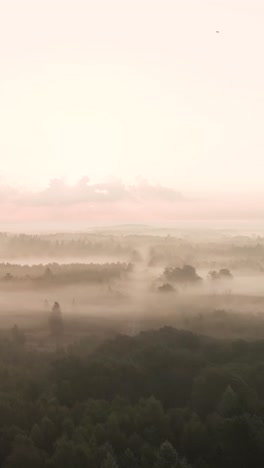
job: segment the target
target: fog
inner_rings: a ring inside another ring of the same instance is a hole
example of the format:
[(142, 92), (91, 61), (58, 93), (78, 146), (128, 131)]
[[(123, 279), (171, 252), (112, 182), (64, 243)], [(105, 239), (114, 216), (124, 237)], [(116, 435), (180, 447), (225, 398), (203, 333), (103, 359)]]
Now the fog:
[(114, 230), (102, 229), (87, 233), (31, 235), (2, 235), (0, 241), (0, 328), (7, 329), (15, 323), (29, 333), (36, 347), (40, 336), (43, 349), (50, 344), (48, 320), (53, 304), (59, 302), (65, 323), (65, 343), (75, 342), (84, 334), (98, 332), (124, 333), (133, 335), (141, 330), (170, 324), (177, 327), (184, 328), (215, 336), (264, 337), (262, 322), (262, 312), (264, 304), (264, 239), (259, 235), (248, 235), (240, 231), (230, 233), (222, 230), (209, 231), (203, 230), (197, 235), (192, 229), (179, 232), (174, 228), (160, 227), (151, 226), (149, 234), (120, 227)]
[[(62, 434), (65, 439), (53, 449), (55, 454), (65, 445), (70, 455), (76, 437), (79, 454), (84, 430), (70, 434), (85, 411), (88, 439), (92, 430), (101, 438), (102, 408), (110, 408), (106, 425), (110, 428), (108, 437), (117, 451), (121, 439), (116, 431), (118, 416), (124, 404), (129, 404), (124, 414), (125, 425), (130, 414), (137, 419), (142, 411), (143, 431), (151, 421), (151, 435), (172, 423), (172, 441), (175, 428), (185, 413), (192, 414), (197, 388), (202, 388), (202, 396), (196, 397), (207, 405), (208, 397), (217, 392), (215, 407), (220, 415), (211, 414), (215, 421), (220, 420), (222, 426), (217, 426), (218, 437), (222, 437), (223, 425), (222, 409), (218, 401), (223, 399), (222, 394), (241, 387), (241, 396), (250, 394), (244, 379), (262, 390), (261, 369), (258, 359), (263, 359), (264, 317), (264, 236), (240, 232), (184, 230), (180, 232), (175, 228), (149, 226), (149, 231), (121, 227), (113, 229), (98, 229), (94, 232), (45, 234), (1, 234), (0, 239), (0, 351), (2, 358), (0, 386), (13, 405), (17, 394), (32, 421), (40, 419), (39, 427), (54, 427), (61, 415), (61, 427), (56, 434)], [(18, 463), (3, 466), (12, 467), (29, 466), (63, 468), (65, 464), (65, 455), (52, 465), (21, 464), (21, 448), (24, 443), (27, 451), (32, 450), (32, 444), (39, 444), (39, 439), (34, 437), (40, 433), (36, 425), (33, 430), (26, 427), (25, 434), (15, 437), (13, 444), (18, 444)], [(208, 422), (200, 416), (199, 403), (191, 423), (189, 415), (187, 423), (196, 428)], [(178, 464), (179, 468), (200, 468), (204, 466), (234, 466), (197, 463), (190, 449), (192, 465)], [(144, 464), (138, 465), (97, 465), (101, 452), (97, 451), (93, 466), (121, 466), (138, 466), (146, 468), (163, 465)], [(79, 455), (66, 466), (81, 466)], [(229, 427), (235, 417), (228, 414), (226, 420)], [(9, 416), (6, 424), (16, 423), (16, 417)], [(14, 411), (23, 416), (20, 405), (16, 405)], [(134, 409), (136, 388), (139, 408)], [(109, 445), (104, 441), (99, 450)], [(204, 378), (209, 378), (208, 390)], [(98, 422), (91, 422), (95, 414)], [(160, 419), (166, 410), (166, 419)], [(212, 453), (210, 440), (208, 454)], [(195, 428), (194, 441), (198, 437)], [(89, 447), (86, 441), (82, 445)]]
[(264, 0), (0, 0), (0, 325), (0, 468), (260, 468), (264, 466), (264, 283), (263, 97), (264, 69), (263, 60)]

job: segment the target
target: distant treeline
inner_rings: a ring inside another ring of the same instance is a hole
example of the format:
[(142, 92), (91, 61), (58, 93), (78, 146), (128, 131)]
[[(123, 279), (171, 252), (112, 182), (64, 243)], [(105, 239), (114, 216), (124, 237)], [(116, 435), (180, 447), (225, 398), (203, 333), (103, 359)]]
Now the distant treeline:
[(0, 264), (0, 281), (8, 283), (19, 281), (33, 281), (51, 285), (61, 283), (96, 282), (107, 282), (112, 279), (121, 279), (132, 270), (132, 265), (128, 263), (121, 263), (94, 264), (60, 264), (54, 263), (47, 265), (35, 265), (31, 266), (27, 265), (5, 264), (4, 263)]
[(148, 262), (150, 267), (161, 265), (181, 265), (194, 263), (199, 268), (217, 269), (221, 266), (235, 270), (239, 270), (264, 272), (264, 245), (261, 244), (240, 246), (234, 245), (231, 238), (229, 244), (223, 243), (190, 243), (183, 241), (176, 246), (171, 239), (166, 243), (162, 243), (151, 247), (149, 251)]
[(112, 235), (100, 233), (32, 235), (13, 235), (0, 233), (0, 259), (37, 258), (48, 258), (53, 259), (74, 258), (111, 257), (119, 260), (136, 262), (145, 261), (149, 267), (162, 266), (180, 266), (191, 264), (195, 264), (198, 269), (203, 268), (211, 269), (226, 268), (249, 271), (264, 272), (264, 238), (240, 237), (225, 236), (212, 240), (206, 240), (206, 236), (194, 238), (170, 236), (126, 235), (121, 233)]
[(56, 257), (100, 256), (105, 256), (126, 257), (132, 254), (132, 249), (122, 244), (120, 240), (102, 236), (98, 241), (95, 236), (90, 237), (90, 236), (74, 239), (66, 239), (50, 236), (28, 235), (21, 234), (16, 236), (13, 236), (5, 234), (0, 234), (0, 255), (3, 257), (17, 258), (18, 257), (32, 257), (37, 256), (41, 257), (45, 256)]

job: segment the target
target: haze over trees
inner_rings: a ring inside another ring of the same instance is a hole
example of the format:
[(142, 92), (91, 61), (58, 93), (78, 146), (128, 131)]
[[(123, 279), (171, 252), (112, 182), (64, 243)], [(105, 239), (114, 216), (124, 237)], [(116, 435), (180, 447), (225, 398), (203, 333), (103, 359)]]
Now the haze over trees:
[[(264, 258), (261, 239), (222, 236), (218, 234), (199, 237), (160, 234), (154, 230), (150, 236), (132, 233), (100, 233), (96, 239), (90, 234), (78, 234), (35, 236), (0, 236), (0, 244), (13, 248), (14, 257), (6, 261), (0, 257), (0, 467), (62, 468), (66, 467), (119, 468), (261, 468), (264, 457), (262, 436), (264, 429), (263, 406), (264, 402), (263, 377), (264, 302), (263, 287)], [(43, 247), (45, 254), (54, 247), (50, 258), (40, 256), (37, 262), (30, 254), (31, 239), (34, 253)], [(98, 253), (101, 247), (111, 253), (111, 260)], [(79, 258), (67, 257), (67, 249), (78, 252)], [(60, 257), (54, 261), (57, 246)], [(226, 292), (231, 284), (232, 292)]]
[(263, 58), (264, 32), (264, 0), (0, 0), (0, 468), (264, 468), (264, 69)]
[(209, 278), (213, 280), (221, 280), (232, 279), (233, 277), (229, 269), (225, 268), (223, 269), (218, 270), (220, 271), (216, 271), (214, 270), (209, 272)]
[(180, 283), (195, 283), (201, 281), (202, 279), (197, 273), (194, 267), (190, 265), (184, 265), (182, 268), (178, 267), (166, 267), (163, 274), (165, 278), (166, 279), (173, 282)]

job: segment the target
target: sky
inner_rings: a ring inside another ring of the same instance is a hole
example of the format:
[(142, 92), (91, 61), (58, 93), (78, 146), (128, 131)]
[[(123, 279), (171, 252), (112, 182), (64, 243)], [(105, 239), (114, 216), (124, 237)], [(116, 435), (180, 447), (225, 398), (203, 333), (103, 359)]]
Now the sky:
[(224, 193), (249, 193), (251, 198), (263, 190), (264, 116), (264, 64), (262, 59), (264, 39), (264, 0), (0, 0), (0, 189), (0, 194), (13, 190), (27, 192), (41, 192), (47, 190), (52, 179), (60, 179), (62, 184), (76, 186), (86, 175), (93, 184), (120, 182), (136, 186), (144, 180), (153, 187), (166, 187), (185, 194)]

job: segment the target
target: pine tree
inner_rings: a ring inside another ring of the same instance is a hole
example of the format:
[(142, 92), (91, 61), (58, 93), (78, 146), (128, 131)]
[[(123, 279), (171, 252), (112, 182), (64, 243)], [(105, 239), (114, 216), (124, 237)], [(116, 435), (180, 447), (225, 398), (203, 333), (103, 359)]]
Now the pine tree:
[(63, 334), (63, 321), (61, 308), (59, 303), (55, 302), (52, 308), (52, 309), (49, 322), (51, 334), (54, 336), (56, 343), (57, 349), (59, 345), (59, 343)]
[(138, 464), (136, 458), (134, 454), (130, 449), (126, 449), (126, 450), (123, 455), (122, 460), (122, 467), (125, 468), (137, 468), (138, 466)]
[(111, 452), (108, 452), (108, 453), (101, 466), (101, 468), (118, 468), (118, 466), (114, 456), (113, 456)]
[(238, 407), (238, 399), (237, 395), (234, 391), (230, 385), (228, 385), (225, 390), (218, 406), (218, 410), (221, 415), (227, 417), (229, 416), (233, 416), (236, 412)]
[(12, 337), (13, 342), (17, 345), (19, 346), (23, 346), (25, 344), (26, 340), (26, 338), (24, 334), (17, 325), (14, 325), (14, 326), (11, 331)]
[(35, 424), (32, 428), (30, 433), (30, 437), (36, 447), (41, 448), (43, 447), (43, 437), (42, 432), (38, 424)]
[(178, 468), (179, 457), (178, 456), (177, 452), (174, 448), (170, 442), (166, 441), (161, 445), (157, 455), (157, 459), (155, 464), (155, 468)]
[(182, 459), (181, 459), (177, 465), (177, 468), (192, 468), (190, 464), (189, 465), (185, 458), (184, 458)]

